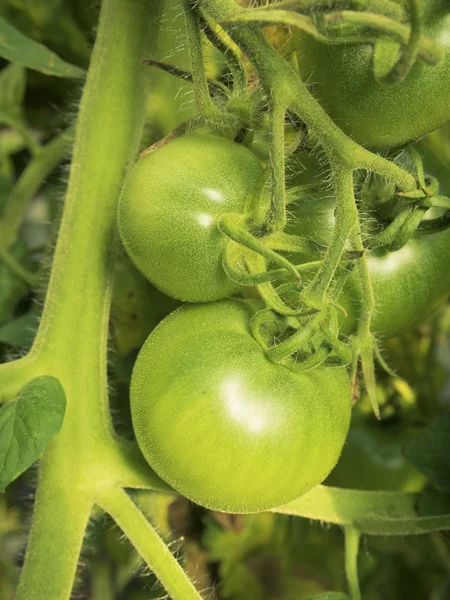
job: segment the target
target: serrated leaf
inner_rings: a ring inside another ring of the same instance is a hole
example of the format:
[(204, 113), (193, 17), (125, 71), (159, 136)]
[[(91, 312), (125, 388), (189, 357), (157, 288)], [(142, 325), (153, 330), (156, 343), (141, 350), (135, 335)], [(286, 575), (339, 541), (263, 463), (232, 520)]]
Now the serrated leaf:
[(70, 78), (82, 78), (84, 75), (84, 70), (65, 61), (59, 57), (53, 52), (43, 45), (27, 37), (11, 25), (5, 19), (0, 18), (0, 56), (16, 64), (38, 71), (47, 75)]
[(34, 339), (38, 325), (38, 318), (32, 313), (27, 313), (1, 326), (0, 327), (0, 343), (15, 347), (23, 348), (27, 349), (30, 348)]
[(450, 414), (435, 419), (410, 442), (406, 445), (404, 452), (406, 457), (416, 468), (427, 476), (434, 484), (443, 489), (450, 491)]
[(7, 486), (34, 463), (43, 453), (48, 443), (58, 432), (62, 425), (65, 413), (66, 401), (65, 393), (58, 379), (50, 376), (42, 376), (32, 380), (21, 389), (16, 399), (6, 403), (0, 410), (0, 491), (4, 491)]

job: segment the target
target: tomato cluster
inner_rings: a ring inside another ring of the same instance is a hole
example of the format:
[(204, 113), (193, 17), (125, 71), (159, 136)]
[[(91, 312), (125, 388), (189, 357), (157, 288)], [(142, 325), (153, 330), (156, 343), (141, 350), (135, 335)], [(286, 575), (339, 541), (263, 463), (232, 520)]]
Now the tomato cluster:
[[(145, 342), (134, 368), (131, 390), (131, 407), (135, 434), (143, 454), (158, 474), (176, 489), (202, 506), (229, 512), (253, 512), (267, 509), (293, 500), (324, 480), (337, 462), (347, 434), (350, 418), (350, 389), (346, 368), (324, 366), (302, 373), (270, 361), (249, 328), (253, 315), (264, 307), (261, 301), (231, 299), (216, 301), (234, 295), (242, 288), (227, 277), (222, 265), (227, 238), (217, 226), (221, 215), (244, 212), (261, 188), (263, 168), (249, 149), (217, 135), (194, 133), (177, 138), (137, 163), (123, 190), (118, 215), (120, 233), (126, 249), (142, 273), (160, 289), (176, 299), (202, 303), (183, 306), (161, 322)], [(441, 265), (450, 258), (450, 231), (414, 237), (398, 252), (371, 252), (368, 261), (376, 305), (372, 331), (386, 337), (408, 330), (430, 313), (450, 292), (450, 275)], [(326, 191), (318, 189), (290, 204), (288, 231), (325, 247), (329, 243), (334, 225), (334, 198)], [(360, 297), (358, 276), (352, 272), (339, 299), (348, 314), (341, 318), (341, 332), (352, 334), (357, 327)], [(351, 445), (360, 439), (353, 434), (331, 482), (338, 480)]]
[[(334, 472), (350, 426), (351, 388), (346, 366), (352, 363), (354, 379), (360, 358), (364, 375), (373, 371), (373, 355), (378, 355), (374, 339), (401, 335), (425, 319), (450, 294), (450, 229), (412, 226), (411, 214), (423, 218), (439, 188), (436, 180), (426, 178), (413, 150), (413, 170), (405, 167), (402, 180), (417, 181), (417, 189), (384, 185), (389, 195), (377, 197), (380, 177), (369, 171), (365, 177), (351, 174), (358, 168), (354, 146), (332, 132), (336, 125), (362, 146), (391, 149), (421, 137), (450, 119), (450, 106), (446, 92), (450, 69), (447, 34), (450, 22), (442, 0), (428, 0), (421, 13), (422, 33), (432, 37), (445, 58), (434, 69), (423, 63), (424, 49), (417, 46), (404, 79), (391, 86), (380, 84), (380, 64), (393, 64), (399, 55), (399, 45), (381, 34), (377, 40), (355, 36), (347, 43), (326, 44), (303, 33), (295, 37), (299, 73), (335, 124), (330, 125), (329, 141), (350, 148), (349, 159), (336, 168), (336, 157), (327, 152), (335, 183), (345, 170), (352, 177), (358, 200), (351, 205), (340, 200), (339, 210), (358, 211), (358, 243), (349, 228), (341, 244), (335, 224), (336, 198), (323, 184), (310, 186), (318, 167), (309, 160), (313, 149), (305, 136), (307, 172), (284, 197), (279, 186), (284, 167), (273, 153), (281, 151), (280, 127), (271, 132), (268, 170), (247, 146), (229, 139), (220, 127), (178, 135), (147, 154), (136, 163), (123, 189), (118, 209), (118, 227), (124, 247), (140, 272), (162, 292), (185, 304), (163, 320), (152, 332), (140, 351), (133, 372), (130, 397), (134, 432), (144, 457), (163, 479), (188, 498), (210, 509), (242, 513), (266, 510), (295, 499), (330, 476), (328, 482), (359, 487), (376, 487), (374, 475), (355, 483), (348, 475), (353, 454), (373, 462), (376, 475), (379, 432), (374, 424), (354, 418), (349, 441)], [(376, 243), (376, 233), (395, 224), (401, 209), (401, 244)], [(373, 163), (373, 171), (399, 176), (397, 166), (376, 171), (392, 154)], [(329, 120), (316, 102), (313, 112), (326, 129)], [(387, 23), (366, 12), (365, 18), (383, 27)], [(403, 458), (392, 462), (401, 466), (408, 481), (408, 466)], [(396, 482), (387, 478), (386, 487), (399, 487)], [(361, 148), (364, 165), (371, 155)], [(370, 305), (372, 296), (375, 310), (367, 311), (364, 302)], [(363, 268), (351, 269), (364, 256)], [(364, 218), (378, 223), (365, 228)], [(449, 206), (450, 200), (441, 197), (441, 206)], [(286, 197), (288, 220), (284, 228)], [(419, 45), (430, 41), (420, 36)]]
[[(336, 463), (348, 430), (350, 415), (350, 396), (346, 368), (323, 368), (302, 374), (270, 362), (250, 331), (250, 318), (263, 305), (242, 300), (225, 300), (204, 305), (183, 307), (164, 320), (151, 334), (140, 353), (133, 374), (131, 393), (131, 406), (136, 437), (145, 457), (159, 475), (192, 500), (217, 510), (244, 512), (264, 510), (294, 499), (322, 481)], [(226, 239), (217, 226), (218, 217), (231, 211), (242, 212), (259, 189), (262, 178), (262, 167), (251, 151), (224, 138), (210, 135), (190, 134), (177, 139), (137, 163), (123, 191), (118, 214), (121, 237), (128, 252), (141, 271), (163, 291), (179, 299), (205, 302), (234, 294), (240, 288), (226, 277), (222, 262)]]

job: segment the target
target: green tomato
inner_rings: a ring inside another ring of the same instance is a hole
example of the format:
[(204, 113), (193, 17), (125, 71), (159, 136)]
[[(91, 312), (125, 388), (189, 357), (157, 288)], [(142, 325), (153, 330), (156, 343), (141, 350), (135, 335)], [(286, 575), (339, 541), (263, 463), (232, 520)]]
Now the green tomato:
[(217, 220), (226, 213), (242, 213), (254, 194), (258, 192), (263, 170), (257, 158), (250, 150), (225, 138), (197, 133), (193, 133), (176, 138), (155, 152), (147, 155), (138, 161), (127, 180), (119, 202), (118, 222), (121, 238), (129, 255), (142, 274), (167, 295), (185, 302), (200, 302), (216, 300), (236, 293), (241, 287), (229, 279), (222, 267), (223, 254), (227, 238), (217, 228)]
[(249, 320), (261, 304), (236, 299), (204, 305), (183, 306), (160, 323), (146, 341), (136, 361), (131, 381), (131, 408), (134, 431), (143, 455), (151, 466), (165, 481), (194, 502), (214, 510), (237, 513), (258, 512), (292, 501), (323, 481), (336, 463), (348, 430), (351, 409), (349, 380), (345, 368), (319, 368), (306, 373), (296, 373), (283, 366), (271, 363), (249, 331)]
[(446, 53), (444, 60), (438, 67), (432, 67), (419, 60), (401, 83), (391, 86), (380, 85), (374, 78), (374, 65), (381, 63), (383, 54), (388, 51), (395, 61), (399, 46), (384, 39), (378, 42), (375, 47), (371, 44), (326, 44), (319, 42), (304, 34), (298, 34), (298, 60), (302, 79), (311, 82), (313, 94), (339, 127), (357, 142), (368, 147), (385, 148), (402, 145), (429, 133), (450, 120), (450, 14), (447, 0), (424, 0), (423, 5), (423, 32), (441, 44)]
[[(367, 259), (375, 300), (375, 311), (372, 321), (372, 331), (383, 337), (391, 337), (407, 332), (428, 317), (450, 295), (450, 229), (441, 232), (424, 235), (417, 234), (402, 248), (395, 252), (376, 250), (370, 252)], [(290, 206), (290, 211), (293, 215), (289, 230), (299, 235), (305, 236), (327, 245), (333, 232), (335, 200), (325, 193), (311, 196), (301, 200)], [(358, 276), (355, 270), (349, 277), (343, 291), (339, 297), (339, 302), (346, 308), (348, 315), (345, 319), (342, 315), (342, 332), (351, 334), (356, 329), (361, 296)]]
[(378, 422), (373, 415), (368, 416), (360, 414), (358, 410), (354, 410), (350, 430), (342, 453), (336, 466), (326, 480), (327, 485), (352, 489), (418, 492), (423, 489), (426, 479), (406, 458), (403, 453), (403, 447), (418, 431), (402, 422), (391, 420)]

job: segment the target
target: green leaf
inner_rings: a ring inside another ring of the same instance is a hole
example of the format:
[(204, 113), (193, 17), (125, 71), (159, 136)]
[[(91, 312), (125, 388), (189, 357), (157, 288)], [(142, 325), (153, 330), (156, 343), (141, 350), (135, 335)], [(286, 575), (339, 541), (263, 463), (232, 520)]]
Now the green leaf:
[(407, 458), (416, 468), (427, 476), (434, 484), (443, 489), (450, 491), (450, 414), (435, 419), (410, 442), (406, 445), (404, 452)]
[(0, 410), (0, 491), (4, 491), (7, 486), (34, 463), (43, 453), (47, 444), (58, 432), (62, 425), (65, 413), (66, 401), (65, 393), (58, 379), (50, 376), (42, 376), (32, 380), (22, 388), (16, 399), (6, 403)]
[(68, 63), (59, 57), (45, 46), (32, 40), (24, 35), (5, 20), (0, 17), (0, 56), (14, 63), (40, 72), (49, 75), (71, 78), (81, 78), (85, 75), (83, 69)]
[(30, 348), (34, 339), (39, 322), (37, 316), (32, 313), (27, 313), (7, 323), (0, 327), (0, 343), (15, 347), (23, 348), (27, 349)]

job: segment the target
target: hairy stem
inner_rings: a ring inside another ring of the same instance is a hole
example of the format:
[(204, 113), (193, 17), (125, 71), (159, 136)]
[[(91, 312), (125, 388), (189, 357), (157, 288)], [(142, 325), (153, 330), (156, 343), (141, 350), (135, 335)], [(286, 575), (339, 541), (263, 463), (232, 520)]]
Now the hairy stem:
[[(116, 208), (123, 180), (138, 150), (145, 114), (147, 68), (140, 62), (151, 49), (153, 38), (149, 23), (156, 29), (158, 3), (145, 0), (103, 0), (96, 40), (80, 106), (68, 190), (40, 327), (31, 352), (39, 364), (42, 374), (51, 374), (59, 379), (66, 393), (67, 405), (63, 427), (46, 449), (39, 478), (35, 516), (27, 548), (20, 590), (22, 600), (65, 600), (69, 598), (87, 512), (88, 499), (96, 488), (111, 478), (110, 470), (105, 467), (105, 455), (112, 446), (112, 430), (108, 407), (106, 358)], [(65, 511), (67, 523), (61, 524), (62, 532), (54, 530), (54, 518)], [(70, 550), (70, 558), (64, 559), (66, 545)]]
[(270, 224), (273, 231), (283, 230), (286, 224), (285, 173), (284, 123), (286, 111), (286, 107), (281, 99), (273, 94), (270, 116), (270, 134), (271, 138), (270, 151), (270, 163), (272, 175), (271, 198), (271, 220)]
[(70, 598), (84, 535), (93, 502), (87, 494), (79, 491), (73, 480), (71, 484), (54, 469), (54, 464), (45, 461), (41, 466), (40, 482), (35, 503), (33, 519), (26, 559), (21, 575), (16, 600), (64, 600)]
[(369, 269), (367, 255), (363, 253), (363, 244), (361, 236), (361, 227), (358, 219), (357, 223), (350, 236), (350, 240), (353, 249), (362, 252), (361, 258), (357, 262), (356, 267), (356, 271), (359, 277), (360, 291), (360, 300), (361, 312), (358, 318), (357, 340), (356, 349), (359, 353), (361, 358), (361, 362), (366, 388), (376, 417), (380, 419), (380, 414), (376, 392), (376, 383), (374, 361), (374, 340), (371, 330), (371, 325), (372, 319), (375, 309), (375, 299)]
[(218, 116), (220, 121), (220, 112), (211, 98), (206, 73), (202, 48), (202, 43), (200, 25), (200, 17), (191, 0), (184, 0), (186, 29), (190, 55), (192, 72), (192, 79), (195, 85), (195, 92), (198, 108), (201, 115), (208, 121), (215, 121)]
[[(332, 120), (310, 93), (293, 66), (284, 60), (270, 44), (259, 29), (253, 25), (233, 25), (229, 30), (229, 34), (244, 51), (252, 62), (269, 97), (274, 89), (283, 98), (290, 109), (307, 127), (309, 131), (317, 136), (329, 157), (338, 160), (342, 166), (352, 170), (363, 169), (375, 172), (389, 180), (393, 181), (400, 191), (408, 191), (416, 188), (414, 177), (393, 163), (363, 148), (348, 138)], [(233, 0), (202, 0), (201, 5), (214, 19), (219, 21), (234, 18), (241, 9)]]
[(334, 190), (336, 198), (336, 210), (335, 223), (332, 238), (327, 252), (325, 256), (321, 267), (318, 271), (310, 288), (305, 291), (304, 297), (307, 302), (313, 306), (321, 308), (324, 302), (325, 296), (334, 276), (343, 255), (347, 241), (358, 220), (358, 213), (354, 196), (352, 171), (347, 169), (343, 169), (338, 165), (334, 164), (332, 169), (334, 184)]
[(97, 501), (100, 506), (112, 517), (131, 542), (139, 554), (163, 585), (173, 600), (198, 600), (202, 598), (167, 546), (133, 501), (123, 490), (115, 488), (107, 488), (100, 492)]

